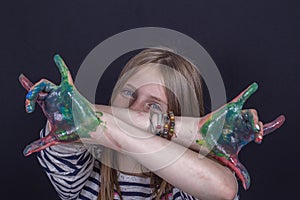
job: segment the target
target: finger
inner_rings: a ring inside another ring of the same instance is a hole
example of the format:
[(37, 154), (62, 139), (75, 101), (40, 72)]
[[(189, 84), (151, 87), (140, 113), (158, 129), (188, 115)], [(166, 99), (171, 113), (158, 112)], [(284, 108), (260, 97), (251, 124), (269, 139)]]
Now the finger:
[(54, 60), (60, 72), (61, 76), (61, 83), (68, 83), (73, 84), (73, 81), (70, 73), (68, 68), (60, 55), (56, 54), (54, 57)]
[(273, 121), (269, 123), (263, 125), (263, 134), (264, 136), (269, 134), (277, 129), (282, 126), (285, 120), (285, 116), (283, 115), (281, 115), (278, 117)]
[[(28, 91), (30, 90), (30, 89), (33, 85), (33, 84), (25, 75), (21, 74), (19, 77), (19, 80), (22, 86)], [(38, 95), (37, 101), (36, 101), (42, 108), (43, 110), (44, 105), (43, 105), (41, 100), (45, 98), (46, 95), (47, 97), (47, 93), (42, 92), (41, 91)]]
[(258, 122), (258, 124), (260, 128), (259, 132), (257, 133), (256, 134), (255, 138), (255, 142), (259, 144), (262, 142), (264, 133), (263, 134), (264, 130), (263, 127), (263, 123), (262, 122)]
[(247, 170), (241, 162), (236, 158), (229, 158), (229, 160), (228, 161), (225, 157), (211, 156), (222, 163), (226, 166), (228, 167), (235, 172), (236, 176), (240, 179), (243, 185), (243, 187), (246, 191), (249, 188), (250, 184), (250, 178), (249, 174)]
[(246, 89), (242, 92), (236, 97), (230, 102), (235, 102), (242, 108), (247, 99), (254, 93), (256, 92), (258, 88), (258, 84), (254, 82), (253, 84), (252, 84)]
[(25, 75), (21, 74), (20, 73), (19, 80), (19, 81), (23, 87), (24, 88), (28, 91), (30, 90), (30, 89), (33, 85), (33, 84)]
[(38, 98), (39, 93), (43, 92), (49, 92), (55, 87), (57, 87), (54, 84), (49, 81), (45, 79), (42, 79), (31, 87), (31, 88), (26, 96), (25, 107), (27, 112), (29, 113), (33, 112), (34, 108), (35, 108), (35, 104)]
[(237, 160), (235, 165), (234, 170), (236, 174), (239, 178), (241, 180), (243, 187), (245, 190), (249, 189), (250, 185), (250, 176), (247, 170), (243, 164), (238, 160)]
[(33, 153), (36, 152), (40, 151), (48, 147), (56, 144), (59, 143), (59, 142), (53, 134), (50, 134), (45, 137), (35, 141), (28, 145), (26, 147), (23, 152), (24, 155), (27, 156), (28, 156)]

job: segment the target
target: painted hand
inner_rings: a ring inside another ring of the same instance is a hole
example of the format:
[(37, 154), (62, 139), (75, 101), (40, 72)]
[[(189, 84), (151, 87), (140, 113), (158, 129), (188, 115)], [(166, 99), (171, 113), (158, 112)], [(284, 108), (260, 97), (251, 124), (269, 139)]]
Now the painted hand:
[(238, 154), (243, 146), (254, 140), (257, 143), (261, 143), (263, 136), (264, 136), (274, 131), (284, 123), (285, 117), (282, 115), (270, 123), (264, 124), (258, 120), (257, 114), (255, 110), (241, 110), (246, 100), (257, 90), (258, 86), (255, 82), (230, 102), (216, 111), (204, 117), (204, 120), (201, 120), (199, 124), (201, 134), (204, 139), (197, 141), (198, 144), (203, 145), (210, 150), (209, 156), (213, 157), (214, 159), (218, 160), (233, 170), (242, 182), (245, 190), (249, 188), (250, 184), (250, 177), (248, 171), (241, 163), (238, 158)]
[(58, 86), (45, 79), (43, 79), (33, 85), (24, 75), (20, 75), (19, 80), (22, 85), (28, 92), (25, 103), (26, 110), (29, 114), (34, 111), (36, 102), (39, 104), (50, 125), (50, 133), (45, 137), (33, 142), (26, 147), (24, 151), (24, 155), (27, 156), (33, 153), (59, 143), (66, 143), (78, 141), (81, 138), (89, 138), (89, 131), (95, 131), (98, 126), (103, 124), (99, 117), (91, 107), (91, 104), (75, 89), (70, 72), (62, 59), (59, 55), (55, 55), (54, 60), (61, 74), (61, 82)]

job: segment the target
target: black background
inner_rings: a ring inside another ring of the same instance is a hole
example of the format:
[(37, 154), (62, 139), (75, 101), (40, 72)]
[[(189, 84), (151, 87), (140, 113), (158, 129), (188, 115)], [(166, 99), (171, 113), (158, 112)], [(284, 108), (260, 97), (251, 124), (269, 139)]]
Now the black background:
[[(24, 73), (34, 82), (46, 77), (57, 84), (61, 78), (52, 60), (54, 53), (61, 53), (74, 76), (83, 60), (94, 47), (107, 38), (122, 31), (140, 27), (164, 27), (179, 31), (195, 39), (207, 50), (219, 68), (225, 84), (228, 99), (232, 98), (254, 81), (260, 85), (259, 91), (247, 102), (246, 107), (257, 109), (261, 120), (265, 122), (270, 121), (280, 114), (286, 114), (286, 124), (271, 136), (265, 138), (262, 145), (251, 143), (240, 152), (240, 159), (250, 172), (252, 182), (249, 190), (245, 191), (240, 187), (239, 193), (242, 200), (261, 199), (298, 199), (299, 178), (299, 150), (300, 142), (297, 122), (300, 103), (299, 88), (300, 16), (299, 11), (300, 7), (297, 1), (281, 0), (260, 0), (242, 1), (238, 0), (172, 1), (113, 0), (109, 1), (89, 0), (33, 1), (1, 2), (1, 43), (0, 80), (2, 94), (1, 99), (1, 199), (58, 199), (57, 195), (37, 161), (35, 154), (25, 158), (22, 153), (26, 144), (38, 138), (39, 129), (43, 127), (45, 120), (40, 109), (29, 115), (24, 112), (24, 102), (25, 92), (18, 82), (19, 73)], [(102, 92), (99, 102), (107, 102), (109, 92)], [(120, 68), (128, 58), (114, 63), (116, 68)], [(103, 87), (112, 88), (112, 83), (105, 82)]]

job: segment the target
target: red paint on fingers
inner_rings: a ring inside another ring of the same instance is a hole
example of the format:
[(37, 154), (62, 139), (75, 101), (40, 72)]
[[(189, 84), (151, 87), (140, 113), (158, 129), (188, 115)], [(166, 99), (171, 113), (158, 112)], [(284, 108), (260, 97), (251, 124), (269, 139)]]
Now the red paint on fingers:
[(264, 133), (263, 135), (265, 136), (265, 135), (269, 134), (282, 126), (285, 120), (285, 116), (283, 115), (281, 115), (278, 117), (273, 121), (264, 125), (263, 127)]

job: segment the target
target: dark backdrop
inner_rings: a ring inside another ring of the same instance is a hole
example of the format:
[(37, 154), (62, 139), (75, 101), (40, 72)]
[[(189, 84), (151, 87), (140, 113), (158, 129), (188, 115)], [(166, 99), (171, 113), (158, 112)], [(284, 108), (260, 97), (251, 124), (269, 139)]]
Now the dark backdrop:
[[(98, 44), (107, 38), (122, 31), (133, 28), (150, 26), (174, 29), (190, 36), (200, 43), (209, 53), (217, 65), (223, 77), (229, 100), (255, 80), (260, 86), (259, 91), (247, 102), (246, 107), (256, 108), (262, 121), (270, 121), (278, 115), (284, 113), (287, 119), (283, 127), (264, 140), (262, 146), (252, 143), (245, 147), (240, 154), (240, 158), (251, 174), (252, 182), (250, 189), (246, 192), (240, 187), (239, 193), (242, 200), (261, 199), (297, 199), (299, 182), (299, 148), (300, 144), (297, 119), (300, 101), (299, 90), (299, 79), (300, 25), (299, 2), (286, 0), (260, 0), (242, 1), (238, 0), (182, 1), (145, 1), (137, 0), (85, 1), (81, 0), (63, 1), (28, 1), (1, 2), (1, 62), (0, 60), (1, 106), (1, 199), (17, 199), (22, 197), (26, 199), (58, 199), (55, 192), (34, 155), (23, 157), (22, 152), (26, 144), (38, 138), (39, 129), (43, 127), (45, 119), (39, 109), (30, 115), (25, 113), (24, 108), (25, 92), (18, 82), (19, 73), (24, 73), (34, 81), (46, 77), (56, 83), (60, 80), (59, 74), (52, 60), (54, 53), (59, 52), (67, 62), (74, 76), (89, 52)], [(107, 102), (110, 84), (105, 84), (99, 102)], [(115, 68), (120, 68), (128, 58), (126, 57), (114, 63)]]

